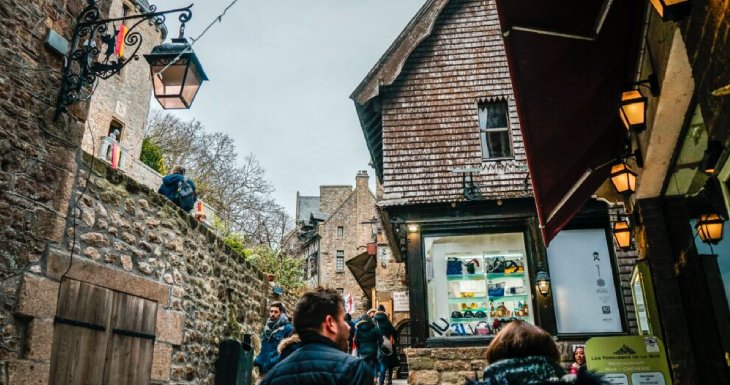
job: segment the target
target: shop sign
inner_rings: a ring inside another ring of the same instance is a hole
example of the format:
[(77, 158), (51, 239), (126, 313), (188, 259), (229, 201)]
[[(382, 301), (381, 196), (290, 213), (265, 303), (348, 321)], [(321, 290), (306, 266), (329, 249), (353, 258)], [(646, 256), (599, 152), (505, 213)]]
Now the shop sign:
[(615, 286), (613, 265), (611, 261), (605, 229), (584, 229), (580, 230), (565, 230), (560, 232), (551, 243), (547, 251), (556, 316), (557, 330), (559, 334), (612, 333), (623, 331)]
[(622, 336), (620, 337), (595, 337), (588, 340), (585, 347), (587, 368), (603, 375), (605, 380), (611, 385), (672, 385), (669, 369), (663, 344), (659, 338), (651, 336)]
[(400, 292), (393, 292), (393, 302), (394, 312), (409, 312), (409, 299), (407, 290)]

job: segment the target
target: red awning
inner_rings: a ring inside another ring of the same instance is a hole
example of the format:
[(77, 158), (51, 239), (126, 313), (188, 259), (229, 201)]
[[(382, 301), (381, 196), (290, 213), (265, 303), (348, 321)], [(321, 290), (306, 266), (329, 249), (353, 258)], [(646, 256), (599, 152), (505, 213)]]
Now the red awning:
[(644, 2), (629, 0), (602, 1), (540, 0), (496, 0), (500, 18), (526, 153), (544, 240), (546, 244), (568, 223), (609, 175), (611, 161), (621, 154), (626, 134), (618, 115), (618, 103), (621, 89), (632, 82), (640, 39)]

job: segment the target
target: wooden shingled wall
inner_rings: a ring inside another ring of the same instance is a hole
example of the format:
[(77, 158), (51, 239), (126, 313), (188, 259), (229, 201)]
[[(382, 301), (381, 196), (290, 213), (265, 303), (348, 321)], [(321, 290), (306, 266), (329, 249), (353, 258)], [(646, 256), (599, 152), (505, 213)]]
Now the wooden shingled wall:
[[(390, 201), (402, 204), (462, 201), (462, 175), (450, 171), (456, 168), (482, 168), (475, 180), (488, 199), (532, 196), (527, 176), (527, 165), (496, 7), (494, 0), (451, 0), (437, 19), (431, 35), (412, 52), (395, 82), (384, 91), (382, 110), (384, 161), (384, 204), (388, 205)], [(477, 106), (480, 101), (493, 101), (507, 100), (509, 108), (509, 120), (514, 159), (482, 162), (478, 123)]]

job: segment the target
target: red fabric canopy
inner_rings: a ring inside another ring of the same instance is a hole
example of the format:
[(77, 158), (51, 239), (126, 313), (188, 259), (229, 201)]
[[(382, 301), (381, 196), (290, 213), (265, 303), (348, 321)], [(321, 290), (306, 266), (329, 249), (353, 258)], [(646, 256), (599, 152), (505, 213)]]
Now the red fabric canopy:
[(609, 175), (611, 161), (621, 154), (626, 134), (618, 114), (619, 98), (623, 87), (632, 82), (640, 40), (644, 2), (631, 0), (610, 1), (603, 19), (605, 3), (601, 1), (539, 0), (497, 0), (502, 29), (505, 33), (505, 45), (538, 213), (546, 245), (574, 216)]

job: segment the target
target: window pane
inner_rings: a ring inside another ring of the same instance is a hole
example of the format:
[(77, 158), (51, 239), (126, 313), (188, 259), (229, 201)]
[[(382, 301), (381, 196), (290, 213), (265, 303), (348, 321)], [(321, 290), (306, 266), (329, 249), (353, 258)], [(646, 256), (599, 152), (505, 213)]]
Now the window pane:
[[(485, 336), (495, 334), (504, 321), (515, 318), (534, 323), (529, 277), (523, 237), (523, 233), (499, 233), (491, 234), (433, 237), (425, 237), (428, 314), (428, 323), (434, 327), (430, 328), (431, 337), (470, 336)], [(447, 319), (448, 325), (442, 321)]]
[(479, 126), (481, 129), (494, 128), (503, 128), (507, 127), (507, 106), (506, 102), (500, 102), (496, 103), (490, 103), (480, 104), (478, 113), (479, 119)]
[(344, 230), (345, 229), (341, 226), (339, 227), (337, 227), (337, 236), (343, 236)]
[(509, 134), (506, 130), (503, 131), (493, 131), (481, 133), (483, 159), (495, 158), (500, 158), (511, 157), (511, 148)]

